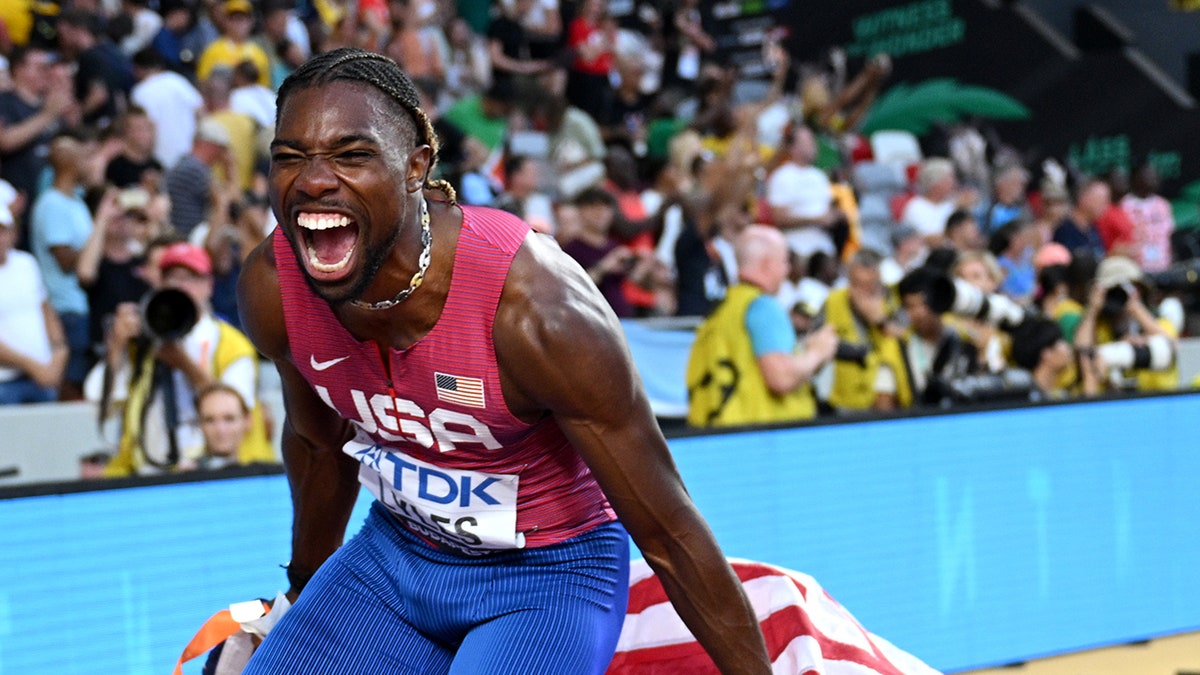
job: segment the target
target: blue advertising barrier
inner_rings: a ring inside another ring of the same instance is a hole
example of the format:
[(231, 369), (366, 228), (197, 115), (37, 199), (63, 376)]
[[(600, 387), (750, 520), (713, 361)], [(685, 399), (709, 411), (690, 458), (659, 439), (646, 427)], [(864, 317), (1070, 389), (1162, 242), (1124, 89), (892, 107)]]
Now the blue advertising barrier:
[[(1200, 628), (1200, 501), (1195, 498), (1200, 461), (1194, 442), (1200, 394), (1178, 395), (671, 438), (671, 448), (692, 494), (729, 556), (765, 561), (811, 574), (867, 627), (944, 671), (954, 671)], [(285, 582), (279, 565), (288, 559), (291, 511), (285, 478), (274, 474), (57, 494), (13, 493), (0, 504), (0, 675), (126, 673), (165, 674), (197, 627), (212, 613), (232, 602), (274, 594)], [(365, 496), (351, 522), (352, 532), (365, 514)]]

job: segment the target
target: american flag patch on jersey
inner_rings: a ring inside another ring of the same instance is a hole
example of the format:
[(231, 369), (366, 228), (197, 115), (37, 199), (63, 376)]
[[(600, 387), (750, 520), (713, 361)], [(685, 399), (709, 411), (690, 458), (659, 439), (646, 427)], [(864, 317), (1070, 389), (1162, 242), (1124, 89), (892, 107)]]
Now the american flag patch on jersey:
[(438, 399), (444, 401), (477, 408), (485, 408), (484, 392), (482, 379), (452, 375), (443, 373), (435, 372), (435, 383)]

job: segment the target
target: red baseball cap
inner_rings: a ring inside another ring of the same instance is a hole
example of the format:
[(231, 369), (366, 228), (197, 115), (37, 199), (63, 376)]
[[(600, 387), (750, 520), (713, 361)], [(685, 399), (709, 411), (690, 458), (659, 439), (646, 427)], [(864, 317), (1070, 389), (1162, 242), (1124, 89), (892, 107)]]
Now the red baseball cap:
[(173, 266), (183, 266), (198, 274), (207, 276), (212, 274), (212, 265), (210, 256), (205, 249), (186, 242), (171, 244), (164, 251), (159, 262), (159, 269), (164, 271)]

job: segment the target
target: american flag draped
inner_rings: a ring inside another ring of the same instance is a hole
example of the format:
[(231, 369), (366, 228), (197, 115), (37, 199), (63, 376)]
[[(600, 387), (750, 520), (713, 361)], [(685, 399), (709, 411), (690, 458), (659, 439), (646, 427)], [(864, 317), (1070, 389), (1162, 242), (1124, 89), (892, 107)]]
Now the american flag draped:
[[(741, 581), (761, 624), (776, 675), (939, 675), (937, 671), (883, 639), (867, 631), (810, 576), (764, 563), (731, 559), (732, 566)], [(606, 675), (719, 675), (719, 671), (682, 622), (668, 600), (661, 584), (643, 560), (631, 564), (629, 606), (615, 657)]]

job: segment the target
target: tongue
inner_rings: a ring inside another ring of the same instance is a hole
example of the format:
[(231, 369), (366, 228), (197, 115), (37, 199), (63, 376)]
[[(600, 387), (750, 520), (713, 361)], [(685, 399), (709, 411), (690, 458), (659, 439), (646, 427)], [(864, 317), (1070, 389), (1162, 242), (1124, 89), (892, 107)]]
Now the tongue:
[(333, 265), (343, 260), (350, 249), (354, 246), (357, 236), (357, 228), (351, 225), (311, 232), (311, 242), (319, 263), (327, 265)]

